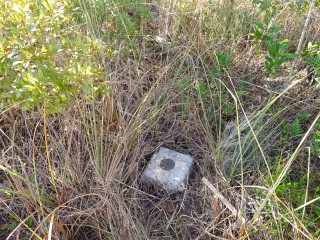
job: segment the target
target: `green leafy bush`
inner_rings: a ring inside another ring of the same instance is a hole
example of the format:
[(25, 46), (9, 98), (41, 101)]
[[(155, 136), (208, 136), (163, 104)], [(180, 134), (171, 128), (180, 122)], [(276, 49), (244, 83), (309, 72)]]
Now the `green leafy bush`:
[(256, 51), (256, 55), (262, 53), (257, 50), (262, 46), (268, 51), (268, 56), (265, 57), (265, 66), (267, 70), (266, 75), (268, 76), (270, 75), (273, 79), (281, 75), (278, 73), (278, 69), (281, 65), (289, 60), (289, 58), (293, 58), (298, 55), (291, 53), (285, 51), (289, 43), (289, 39), (285, 39), (279, 43), (277, 39), (279, 38), (279, 34), (284, 28), (280, 26), (274, 26), (274, 21), (273, 19), (275, 14), (278, 9), (275, 1), (266, 1), (256, 0), (253, 2), (261, 4), (259, 7), (261, 12), (264, 12), (264, 22), (254, 21), (254, 29), (255, 33), (248, 34), (257, 38), (257, 41), (252, 42), (252, 46), (257, 44)]
[(22, 101), (22, 109), (26, 110), (38, 105), (43, 101), (47, 101), (47, 114), (62, 112), (64, 107), (68, 107), (73, 95), (81, 91), (90, 95), (92, 84), (96, 84), (96, 91), (103, 91), (107, 90), (103, 84), (97, 84), (103, 80), (104, 76), (103, 68), (97, 63), (93, 61), (94, 56), (98, 51), (104, 51), (107, 47), (100, 41), (96, 40), (84, 35), (81, 31), (80, 27), (74, 24), (72, 17), (74, 10), (74, 6), (71, 1), (46, 1), (36, 2), (29, 0), (16, 0), (12, 1), (2, 1), (0, 4), (1, 13), (0, 24), (0, 90), (1, 98), (6, 99), (8, 103)]
[[(316, 41), (315, 45), (310, 42), (308, 44), (307, 50), (300, 52), (302, 56), (310, 58), (306, 61), (307, 65), (308, 65), (312, 67), (315, 72), (312, 74), (317, 75), (318, 72), (320, 68), (320, 42)], [(319, 83), (320, 79), (319, 76), (318, 78), (317, 76), (316, 79)]]

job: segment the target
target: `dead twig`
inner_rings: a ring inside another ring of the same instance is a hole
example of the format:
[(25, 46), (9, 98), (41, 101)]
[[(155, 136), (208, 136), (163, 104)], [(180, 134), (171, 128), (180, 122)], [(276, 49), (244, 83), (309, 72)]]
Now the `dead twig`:
[(238, 216), (239, 219), (241, 219), (242, 224), (245, 224), (245, 220), (242, 216), (241, 218), (241, 213), (236, 210), (222, 195), (205, 177), (203, 177), (202, 180), (214, 193), (226, 206), (232, 213), (234, 216)]

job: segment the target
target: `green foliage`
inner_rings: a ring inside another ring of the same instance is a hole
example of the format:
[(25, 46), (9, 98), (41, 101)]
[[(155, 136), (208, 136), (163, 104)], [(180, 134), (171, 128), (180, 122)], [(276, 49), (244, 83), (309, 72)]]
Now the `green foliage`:
[(64, 107), (68, 107), (74, 95), (80, 92), (91, 94), (93, 86), (96, 92), (107, 91), (105, 85), (101, 84), (105, 74), (102, 67), (92, 60), (98, 51), (103, 51), (107, 48), (102, 42), (84, 35), (81, 31), (80, 27), (73, 24), (72, 15), (74, 11), (74, 4), (70, 1), (44, 1), (40, 2), (15, 0), (16, 1), (3, 1), (0, 3), (1, 9), (4, 14), (0, 20), (1, 31), (0, 36), (0, 97), (16, 102), (22, 101), (22, 109), (25, 110), (37, 106), (43, 101), (47, 101), (47, 113), (61, 113)]
[(311, 145), (310, 147), (314, 155), (315, 153), (319, 158), (320, 156), (320, 144), (319, 146), (320, 138), (320, 132), (318, 129), (318, 131), (311, 133), (313, 134), (311, 139), (308, 141)]
[(320, 157), (320, 120), (319, 120), (315, 123), (314, 130), (312, 133), (312, 136), (310, 136), (310, 140), (307, 142), (310, 143), (310, 147), (312, 151), (312, 153), (319, 157)]
[[(223, 92), (222, 97), (222, 99), (223, 103), (227, 98), (228, 94), (224, 85), (220, 83), (219, 79), (216, 77), (219, 76), (224, 75), (225, 71), (232, 67), (231, 60), (231, 56), (226, 53), (222, 51), (220, 51), (216, 53), (216, 62), (212, 64), (211, 70), (205, 79), (200, 82), (199, 85), (200, 92), (201, 96), (201, 98), (206, 99), (209, 95), (210, 97), (210, 91), (213, 92), (217, 92), (217, 90)], [(214, 96), (220, 97), (220, 93), (216, 93), (218, 94), (214, 94)]]
[(228, 70), (231, 66), (232, 68), (231, 60), (231, 56), (228, 54), (222, 51), (220, 51), (216, 53), (217, 62), (212, 65), (212, 70), (211, 68), (212, 73), (219, 73), (223, 75), (225, 72), (225, 70)]
[[(276, 189), (275, 194), (292, 209), (296, 208), (304, 204), (306, 195), (307, 177), (307, 171), (305, 169), (298, 171), (289, 170), (285, 175), (282, 182)], [(303, 132), (308, 130), (302, 127), (313, 121), (313, 114), (304, 112), (297, 115), (294, 122), (291, 124), (283, 121), (283, 133), (280, 139), (281, 143), (288, 142), (289, 137), (297, 137), (302, 136)], [(314, 237), (318, 237), (320, 233), (315, 226), (319, 224), (320, 205), (320, 201), (316, 201), (306, 207), (306, 211), (304, 217), (302, 209), (294, 213), (301, 219), (304, 219), (303, 223), (310, 231)], [(320, 182), (320, 174), (312, 172), (312, 168), (310, 168), (308, 196), (307, 202), (317, 198), (320, 196), (319, 180)], [(313, 154), (319, 156), (320, 128), (320, 121), (318, 120), (315, 125), (312, 135), (309, 136), (309, 144)], [(279, 177), (286, 163), (285, 159), (281, 155), (275, 157), (273, 161), (272, 160), (273, 172), (272, 179), (274, 180)], [(284, 233), (286, 229), (287, 223), (284, 219), (279, 219), (277, 227), (275, 225), (270, 228), (270, 231), (276, 234), (278, 226)], [(280, 204), (281, 214), (289, 217), (289, 212), (285, 207)], [(309, 158), (309, 154), (304, 154), (305, 159), (303, 163), (306, 164), (306, 160)], [(271, 185), (271, 179), (267, 177), (267, 182)], [(315, 158), (311, 155), (311, 161)], [(263, 195), (262, 192), (258, 193)], [(280, 154), (281, 151), (277, 152)]]
[(7, 229), (8, 233), (9, 232), (15, 229), (18, 224), (17, 222), (12, 222), (14, 223), (11, 223)]
[[(275, 190), (275, 195), (292, 210), (301, 206), (305, 203), (307, 180), (307, 172), (305, 171), (294, 172), (290, 170), (286, 172), (282, 181)], [(320, 208), (320, 202), (319, 200), (307, 206), (305, 214), (303, 216), (303, 208), (295, 212), (295, 214), (299, 219), (303, 221), (304, 225), (312, 234), (315, 237), (319, 236), (320, 232), (315, 226), (315, 225), (319, 224)], [(271, 178), (275, 181), (280, 175), (286, 163), (285, 159), (280, 156), (276, 156), (272, 162), (273, 175), (262, 182), (261, 185), (267, 187), (267, 183), (271, 184)], [(317, 174), (310, 171), (308, 195), (307, 201), (318, 198), (320, 194), (319, 180), (320, 174)], [(270, 222), (271, 226), (268, 228), (269, 232), (276, 236), (279, 234), (278, 231), (280, 229), (282, 233), (286, 232), (288, 222), (279, 216), (278, 223)], [(278, 203), (278, 208), (282, 216), (284, 216), (291, 221), (292, 218), (288, 209), (279, 202)], [(262, 198), (262, 199), (266, 196), (266, 192), (259, 190), (254, 190), (258, 200)], [(266, 210), (272, 212), (271, 205), (275, 203), (276, 199), (269, 204), (266, 205)]]
[[(296, 208), (304, 204), (305, 200), (306, 193), (307, 179), (307, 175), (305, 171), (300, 171), (299, 173), (295, 173), (296, 180), (289, 176), (293, 174), (288, 173), (281, 184), (276, 188), (276, 194), (280, 199), (289, 204), (292, 208)], [(313, 228), (313, 223), (319, 221), (318, 217), (320, 212), (320, 200), (307, 207), (307, 222), (305, 222), (305, 226), (312, 232)], [(311, 186), (310, 191), (308, 194), (308, 201), (319, 197), (320, 191), (319, 186)], [(296, 213), (296, 217), (297, 215), (301, 220), (303, 212), (302, 209)], [(311, 173), (311, 177), (310, 182), (315, 182), (315, 178), (318, 177)], [(288, 212), (284, 207), (281, 214), (288, 214)], [(319, 232), (314, 231), (313, 235), (314, 237), (319, 236)], [(283, 219), (283, 227), (286, 223)]]
[[(297, 115), (295, 122), (291, 125), (292, 126), (288, 125), (284, 128), (283, 132), (291, 133), (289, 134), (293, 137), (295, 137), (301, 135), (303, 131), (308, 129), (302, 129), (301, 123), (302, 124), (304, 124), (308, 122), (313, 121), (313, 115), (310, 113), (306, 113), (306, 112), (302, 114), (301, 113)], [(310, 148), (312, 152), (312, 154), (316, 155), (318, 158), (320, 155), (320, 120), (318, 120), (315, 124), (312, 133), (309, 137), (308, 143), (310, 144)], [(288, 132), (288, 128), (290, 129)]]
[[(313, 67), (315, 74), (316, 75), (320, 68), (320, 42), (316, 41), (315, 45), (310, 42), (308, 44), (307, 50), (300, 52), (302, 56), (306, 57), (310, 57), (309, 58), (306, 62), (309, 66)], [(315, 79), (319, 82), (320, 81), (319, 77), (318, 77)]]
[(26, 223), (28, 227), (31, 227), (32, 226), (34, 222), (33, 223), (33, 219), (34, 218), (30, 217), (26, 220), (25, 224)]
[(248, 91), (249, 85), (250, 84), (247, 84), (244, 80), (244, 78), (240, 78), (240, 80), (237, 85), (236, 87), (237, 89), (237, 94), (241, 101), (243, 99), (243, 95)]
[(270, 71), (273, 78), (280, 76), (280, 73), (276, 73), (281, 64), (287, 62), (289, 58), (293, 58), (297, 56), (296, 54), (295, 54), (284, 52), (289, 42), (286, 38), (279, 44), (275, 41), (271, 40), (271, 42), (269, 39), (269, 44), (266, 48), (268, 51), (269, 56), (265, 56), (266, 62), (265, 60), (265, 65), (268, 71)]
[(295, 121), (292, 125), (290, 131), (292, 137), (300, 136), (302, 134), (302, 130), (299, 120), (298, 116)]
[(288, 139), (288, 136), (295, 137), (300, 136), (303, 132), (302, 125), (301, 127), (301, 122), (305, 122), (306, 120), (306, 116), (310, 116), (309, 115), (303, 114), (304, 115), (298, 114), (296, 117), (295, 121), (291, 124), (289, 124), (286, 122), (284, 122), (282, 123), (283, 127), (283, 134), (281, 138), (282, 141)]
[(297, 55), (285, 51), (289, 43), (289, 39), (285, 39), (279, 43), (275, 38), (279, 38), (279, 32), (283, 30), (283, 27), (272, 26), (273, 24), (272, 19), (276, 12), (278, 10), (274, 1), (262, 1), (258, 0), (254, 3), (260, 3), (260, 11), (264, 11), (264, 24), (258, 21), (254, 21), (254, 29), (255, 33), (250, 33), (249, 35), (257, 38), (259, 40), (253, 42), (252, 45), (257, 45), (256, 50), (256, 55), (260, 54), (259, 48), (261, 47), (260, 43), (264, 43), (264, 47), (268, 52), (268, 56), (265, 57), (265, 66), (267, 70), (266, 76), (270, 75), (273, 79), (281, 75), (278, 73), (278, 69), (281, 65), (289, 60), (289, 58), (293, 58), (297, 56)]
[[(284, 142), (288, 140), (289, 136), (294, 137), (300, 136), (306, 129), (303, 129), (302, 124), (306, 123), (308, 121), (312, 121), (312, 114), (308, 113), (304, 113), (302, 114), (298, 114), (293, 124), (289, 125), (286, 121), (282, 123), (283, 127), (283, 133), (280, 137), (280, 142)], [(315, 124), (312, 133), (309, 137), (308, 143), (310, 144), (310, 148), (312, 152), (312, 154), (316, 155), (318, 158), (320, 155), (320, 120), (318, 120)]]

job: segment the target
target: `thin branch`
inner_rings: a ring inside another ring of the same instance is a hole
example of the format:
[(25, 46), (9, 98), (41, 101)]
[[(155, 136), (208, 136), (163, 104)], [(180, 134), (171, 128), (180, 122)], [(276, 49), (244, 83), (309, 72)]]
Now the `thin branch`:
[(242, 216), (241, 218), (240, 212), (238, 213), (236, 209), (231, 205), (227, 199), (225, 199), (219, 191), (204, 177), (203, 176), (202, 180), (213, 192), (226, 206), (233, 214), (233, 215), (238, 217), (242, 220), (242, 224), (245, 224), (245, 220)]

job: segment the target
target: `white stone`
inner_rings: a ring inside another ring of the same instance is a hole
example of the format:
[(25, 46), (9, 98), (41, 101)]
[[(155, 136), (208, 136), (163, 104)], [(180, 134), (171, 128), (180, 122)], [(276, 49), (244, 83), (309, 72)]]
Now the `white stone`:
[(159, 151), (154, 153), (143, 175), (143, 182), (153, 182), (162, 186), (170, 191), (177, 190), (185, 183), (188, 175), (189, 169), (193, 161), (192, 157), (166, 148), (161, 147)]

